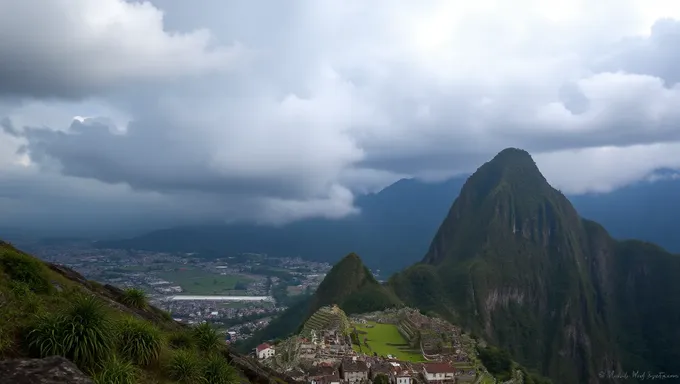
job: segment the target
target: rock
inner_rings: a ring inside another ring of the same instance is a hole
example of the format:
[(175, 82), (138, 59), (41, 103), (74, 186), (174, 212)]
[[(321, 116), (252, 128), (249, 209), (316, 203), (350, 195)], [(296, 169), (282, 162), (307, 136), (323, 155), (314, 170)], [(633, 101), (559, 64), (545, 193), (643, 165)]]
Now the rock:
[(78, 369), (76, 365), (64, 358), (59, 356), (53, 356), (41, 359), (12, 359), (0, 361), (0, 383), (23, 384), (93, 384), (92, 380)]

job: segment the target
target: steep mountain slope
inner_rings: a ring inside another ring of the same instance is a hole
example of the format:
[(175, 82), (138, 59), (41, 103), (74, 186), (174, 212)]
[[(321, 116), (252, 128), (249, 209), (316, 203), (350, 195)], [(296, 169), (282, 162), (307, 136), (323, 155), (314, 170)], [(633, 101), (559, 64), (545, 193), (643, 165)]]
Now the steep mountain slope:
[(673, 329), (680, 316), (680, 286), (671, 276), (680, 274), (680, 258), (652, 245), (635, 241), (615, 242), (599, 224), (581, 219), (566, 197), (549, 185), (527, 152), (516, 149), (506, 149), (480, 168), (468, 179), (435, 236), (422, 262), (393, 277), (389, 284), (405, 303), (436, 312), (481, 334), (493, 343), (508, 349), (520, 363), (536, 368), (561, 383), (597, 382), (597, 371), (641, 370), (679, 372), (680, 332)]
[[(43, 262), (0, 240), (0, 359), (9, 358), (41, 357), (60, 355), (72, 360), (84, 372), (96, 378), (95, 383), (125, 382), (146, 383), (171, 383), (179, 381), (172, 368), (183, 362), (194, 379), (204, 382), (215, 382), (215, 371), (222, 378), (221, 383), (290, 383), (294, 381), (228, 349), (219, 336), (209, 327), (189, 328), (172, 320), (168, 313), (147, 304), (142, 295), (135, 301), (127, 300), (127, 293), (114, 287), (89, 281), (71, 269), (57, 265)], [(67, 377), (61, 378), (52, 375), (53, 382), (76, 382)], [(132, 381), (117, 381), (122, 374), (134, 374)]]
[(342, 259), (331, 269), (312, 296), (307, 300), (290, 307), (270, 323), (269, 326), (255, 334), (245, 345), (242, 350), (247, 350), (263, 340), (284, 337), (299, 331), (306, 320), (322, 307), (336, 305), (348, 314), (368, 312), (381, 310), (402, 305), (401, 301), (388, 289), (379, 283), (357, 254), (351, 253)]

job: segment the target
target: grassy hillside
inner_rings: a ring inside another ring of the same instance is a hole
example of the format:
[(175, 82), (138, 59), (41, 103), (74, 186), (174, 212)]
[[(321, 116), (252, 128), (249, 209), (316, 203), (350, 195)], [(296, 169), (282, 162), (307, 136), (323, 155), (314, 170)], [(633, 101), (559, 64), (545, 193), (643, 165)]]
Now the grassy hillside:
[(207, 323), (192, 329), (173, 321), (168, 314), (148, 304), (143, 292), (134, 289), (125, 291), (88, 281), (68, 268), (45, 263), (16, 249), (9, 244), (0, 241), (0, 358), (63, 356), (74, 362), (82, 371), (91, 376), (97, 384), (118, 383), (215, 383), (224, 384), (244, 382), (265, 383), (275, 382), (286, 383), (291, 380), (259, 366), (255, 362), (229, 351), (219, 335)]

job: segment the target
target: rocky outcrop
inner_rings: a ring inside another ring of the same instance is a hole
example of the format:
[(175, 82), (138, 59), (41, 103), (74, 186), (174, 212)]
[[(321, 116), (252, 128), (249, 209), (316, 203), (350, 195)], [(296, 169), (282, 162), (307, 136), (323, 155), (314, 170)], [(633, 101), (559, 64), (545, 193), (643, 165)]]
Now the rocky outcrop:
[(62, 357), (55, 356), (39, 359), (13, 359), (0, 361), (0, 383), (25, 384), (93, 384), (92, 380), (83, 373), (70, 361)]

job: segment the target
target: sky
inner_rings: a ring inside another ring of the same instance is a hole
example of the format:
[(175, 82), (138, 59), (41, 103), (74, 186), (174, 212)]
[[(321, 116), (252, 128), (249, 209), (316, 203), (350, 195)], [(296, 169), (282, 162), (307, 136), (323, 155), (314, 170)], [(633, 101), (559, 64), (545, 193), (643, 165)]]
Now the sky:
[(535, 0), (421, 1), (301, 0), (297, 1), (175, 0), (0, 0), (0, 227), (51, 228), (66, 233), (102, 233), (207, 221), (243, 221), (278, 224), (312, 217), (339, 218), (358, 213), (353, 197), (379, 189), (401, 178), (414, 177), (429, 181), (471, 172), (506, 146), (528, 149), (551, 184), (566, 193), (607, 192), (651, 176), (659, 169), (680, 169), (680, 8), (675, 0)]

